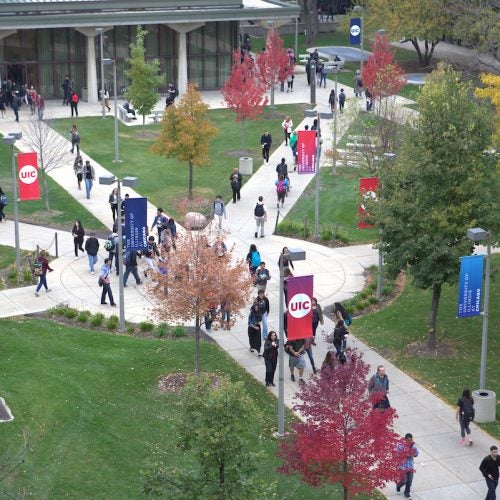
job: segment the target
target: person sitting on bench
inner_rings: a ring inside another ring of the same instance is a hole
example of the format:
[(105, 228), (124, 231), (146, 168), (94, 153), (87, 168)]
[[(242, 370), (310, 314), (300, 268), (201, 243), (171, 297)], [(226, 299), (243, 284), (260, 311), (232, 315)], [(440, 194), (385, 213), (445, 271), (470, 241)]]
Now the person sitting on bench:
[(133, 116), (134, 121), (136, 119), (137, 119), (135, 110), (133, 109), (129, 103), (130, 102), (125, 102), (123, 106), (123, 107), (127, 113), (131, 113)]

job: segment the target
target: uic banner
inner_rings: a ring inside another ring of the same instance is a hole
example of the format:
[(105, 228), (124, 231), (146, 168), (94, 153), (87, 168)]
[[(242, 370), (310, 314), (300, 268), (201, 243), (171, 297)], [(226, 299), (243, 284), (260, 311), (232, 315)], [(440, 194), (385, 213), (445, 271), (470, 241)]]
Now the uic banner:
[(309, 276), (291, 277), (287, 279), (287, 295), (289, 301), (287, 305), (287, 336), (288, 340), (302, 339), (312, 337), (312, 310), (313, 284), (313, 275), (307, 275)]
[(27, 153), (19, 153), (17, 156), (18, 174), (19, 186), (19, 198), (21, 201), (32, 200), (40, 200), (40, 193), (38, 171), (37, 156), (37, 152), (29, 152)]

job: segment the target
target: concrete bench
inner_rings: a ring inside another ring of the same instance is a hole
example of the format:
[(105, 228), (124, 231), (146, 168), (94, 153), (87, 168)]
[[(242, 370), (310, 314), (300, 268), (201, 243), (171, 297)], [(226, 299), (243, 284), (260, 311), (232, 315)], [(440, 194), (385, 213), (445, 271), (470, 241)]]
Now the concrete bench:
[(345, 60), (342, 60), (338, 61), (327, 61), (323, 63), (326, 69), (331, 71), (335, 70), (339, 70), (343, 68), (345, 63)]
[(149, 115), (149, 118), (153, 119), (154, 123), (158, 123), (161, 119), (163, 115), (164, 111), (165, 110), (155, 110), (151, 112), (151, 115)]
[(122, 105), (118, 105), (117, 107), (119, 119), (124, 122), (128, 122), (134, 119), (136, 117), (131, 113), (127, 112), (127, 111)]

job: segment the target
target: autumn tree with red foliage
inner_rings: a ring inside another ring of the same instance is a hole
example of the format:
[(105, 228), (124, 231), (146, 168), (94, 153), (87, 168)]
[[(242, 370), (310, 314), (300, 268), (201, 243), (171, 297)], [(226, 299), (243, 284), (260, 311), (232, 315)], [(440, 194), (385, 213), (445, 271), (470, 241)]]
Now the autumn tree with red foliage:
[(266, 90), (265, 86), (257, 77), (254, 62), (247, 54), (242, 55), (240, 50), (236, 50), (233, 54), (233, 66), (230, 74), (221, 91), (227, 106), (230, 109), (236, 114), (236, 121), (242, 121), (242, 140), (241, 147), (244, 148), (244, 132), (246, 120), (254, 120), (261, 114), (268, 101), (264, 96)]
[(373, 403), (368, 395), (366, 377), (370, 366), (362, 360), (362, 356), (357, 350), (353, 350), (345, 364), (335, 363), (332, 368), (326, 367), (322, 368), (320, 377), (303, 386), (298, 394), (301, 403), (294, 406), (294, 410), (300, 412), (305, 421), (292, 424), (293, 432), (280, 443), (278, 455), (283, 461), (279, 471), (291, 475), (298, 474), (303, 481), (313, 486), (319, 487), (324, 483), (340, 484), (343, 488), (345, 500), (359, 493), (371, 493), (374, 488), (380, 487), (390, 481), (398, 481), (400, 460), (395, 450), (399, 437), (392, 429), (393, 421), (396, 417), (395, 410), (391, 408), (384, 410), (373, 409)]
[(232, 248), (223, 257), (219, 257), (213, 247), (209, 245), (205, 236), (199, 231), (187, 231), (177, 236), (176, 249), (162, 255), (167, 262), (159, 264), (159, 271), (155, 273), (153, 282), (147, 288), (153, 300), (152, 317), (161, 322), (195, 322), (196, 355), (195, 366), (196, 375), (200, 373), (200, 326), (205, 315), (212, 308), (224, 302), (230, 307), (232, 317), (238, 316), (241, 309), (246, 307), (252, 285), (252, 281), (246, 263), (241, 259), (234, 257)]
[(274, 86), (281, 81), (286, 81), (286, 78), (293, 72), (293, 68), (286, 50), (283, 46), (283, 42), (277, 31), (271, 29), (268, 34), (266, 42), (265, 50), (257, 56), (256, 62), (259, 72), (259, 77), (264, 84), (271, 92), (271, 105), (274, 109)]

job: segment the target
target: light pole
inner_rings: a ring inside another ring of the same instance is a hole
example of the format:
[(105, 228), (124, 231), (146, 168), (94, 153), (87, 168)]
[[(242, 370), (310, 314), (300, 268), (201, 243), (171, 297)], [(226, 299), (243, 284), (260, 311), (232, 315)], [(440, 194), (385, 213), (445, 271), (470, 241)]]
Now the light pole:
[(310, 60), (309, 70), (310, 88), (310, 104), (316, 104), (316, 61), (313, 57)]
[[(280, 255), (279, 264), (280, 277), (279, 286), (279, 335), (278, 358), (278, 431), (276, 435), (278, 437), (285, 437), (284, 398), (284, 357), (285, 353), (284, 348), (285, 341), (284, 328), (284, 315), (285, 311), (284, 302), (284, 278), (283, 257)], [(288, 248), (290, 262), (305, 260), (306, 254), (304, 250), (299, 248)]]
[(353, 7), (353, 12), (355, 12), (360, 15), (360, 73), (362, 72), (363, 60), (363, 53), (364, 55), (363, 49), (364, 27), (364, 20), (363, 15), (364, 9), (361, 5), (357, 5)]
[(104, 185), (111, 185), (117, 182), (117, 202), (118, 210), (120, 210), (120, 215), (118, 221), (118, 252), (116, 256), (118, 260), (119, 286), (119, 330), (123, 332), (125, 329), (124, 293), (123, 272), (123, 232), (121, 210), (121, 185), (133, 188), (137, 186), (138, 180), (136, 177), (126, 177), (121, 179), (112, 175), (107, 175), (99, 177), (99, 184)]
[(15, 141), (22, 139), (22, 132), (17, 132), (15, 133), (10, 133), (6, 136), (3, 137), (3, 143), (7, 145), (11, 145), (12, 159), (12, 169), (13, 191), (14, 220), (15, 236), (16, 262), (16, 267), (19, 272), (21, 265), (20, 249), (19, 228), (18, 201), (18, 178), (16, 166)]
[(334, 120), (333, 137), (333, 141), (334, 155), (333, 162), (332, 175), (336, 175), (337, 148), (337, 104), (336, 106), (337, 98), (338, 76), (338, 66), (333, 71), (335, 75), (335, 82), (334, 87), (335, 97), (333, 107), (334, 105), (333, 116)]
[(117, 90), (117, 78), (116, 59), (111, 59), (107, 58), (102, 60), (104, 65), (108, 65), (113, 64), (113, 81), (114, 103), (114, 134), (115, 156), (113, 163), (122, 162), (119, 158), (119, 150), (118, 127), (118, 119)]
[(333, 113), (329, 112), (321, 112), (314, 110), (305, 110), (303, 114), (307, 117), (317, 117), (318, 123), (316, 133), (316, 144), (315, 189), (315, 217), (314, 238), (319, 239), (319, 212), (320, 202), (319, 198), (320, 188), (320, 167), (321, 145), (322, 142), (321, 137), (321, 128), (320, 124), (321, 118), (330, 119), (333, 117)]
[(488, 333), (489, 299), (490, 278), (491, 270), (490, 261), (491, 263), (491, 232), (478, 227), (467, 230), (467, 236), (471, 241), (476, 242), (487, 240), (486, 270), (485, 279), (485, 285), (483, 310), (482, 336), (480, 370), (480, 379), (479, 390), (486, 390), (486, 381), (487, 355)]
[(101, 94), (102, 114), (102, 118), (105, 118), (105, 109), (104, 86), (104, 72), (103, 51), (104, 53), (103, 46), (103, 35), (104, 29), (102, 28), (96, 28), (96, 32), (99, 33), (100, 39), (100, 56), (101, 90)]

